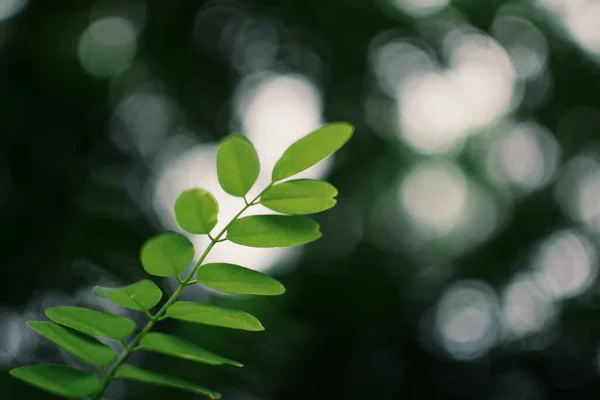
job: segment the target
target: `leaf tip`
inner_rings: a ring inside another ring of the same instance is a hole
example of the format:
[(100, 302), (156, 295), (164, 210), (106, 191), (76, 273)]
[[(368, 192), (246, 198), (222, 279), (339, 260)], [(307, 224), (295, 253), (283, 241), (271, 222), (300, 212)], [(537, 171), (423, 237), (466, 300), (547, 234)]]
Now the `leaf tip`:
[(335, 121), (328, 124), (329, 126), (333, 126), (346, 129), (348, 131), (349, 139), (353, 134), (355, 130), (355, 129), (354, 125), (346, 121)]
[(279, 283), (278, 287), (278, 291), (274, 294), (278, 295), (282, 295), (286, 293), (286, 288), (282, 283), (278, 282)]

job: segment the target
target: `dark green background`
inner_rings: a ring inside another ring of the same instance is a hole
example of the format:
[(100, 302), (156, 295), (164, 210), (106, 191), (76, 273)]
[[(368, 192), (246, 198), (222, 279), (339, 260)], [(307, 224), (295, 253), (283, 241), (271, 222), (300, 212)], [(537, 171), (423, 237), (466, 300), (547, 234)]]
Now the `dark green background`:
[[(210, 349), (245, 363), (244, 369), (207, 367), (153, 355), (144, 362), (148, 368), (173, 373), (223, 392), (226, 399), (570, 399), (597, 398), (600, 394), (596, 362), (600, 320), (594, 285), (587, 293), (564, 302), (550, 341), (545, 342), (543, 334), (501, 344), (476, 360), (460, 361), (424, 345), (419, 326), (449, 284), (464, 279), (480, 279), (499, 289), (524, 267), (520, 260), (539, 241), (556, 230), (575, 226), (556, 203), (552, 185), (517, 200), (510, 220), (493, 238), (447, 262), (447, 278), (426, 287), (414, 286), (416, 276), (444, 258), (443, 245), (426, 248), (432, 261), (414, 255), (397, 240), (414, 234), (408, 229), (385, 230), (399, 218), (393, 211), (379, 217), (371, 212), (372, 203), (388, 194), (410, 167), (422, 158), (388, 132), (377, 132), (364, 118), (365, 82), (369, 75), (368, 45), (377, 33), (393, 28), (408, 36), (420, 36), (418, 25), (409, 15), (394, 15), (372, 0), (276, 0), (235, 2), (246, 15), (272, 18), (287, 27), (301, 27), (286, 40), (311, 48), (323, 62), (322, 84), (324, 120), (346, 120), (357, 126), (353, 140), (343, 149), (327, 179), (340, 189), (339, 207), (317, 216), (325, 238), (306, 247), (300, 262), (275, 274), (289, 289), (284, 297), (242, 300), (223, 298), (214, 300), (255, 313), (268, 329), (263, 333), (254, 334), (165, 322), (164, 329), (193, 339)], [(23, 312), (29, 302), (50, 290), (73, 294), (82, 286), (95, 284), (108, 272), (128, 283), (144, 276), (136, 258), (140, 245), (157, 231), (124, 189), (96, 177), (108, 168), (132, 173), (142, 180), (149, 176), (147, 165), (117, 149), (108, 134), (113, 105), (109, 100), (110, 81), (89, 76), (82, 68), (76, 53), (79, 37), (88, 25), (92, 1), (32, 0), (20, 14), (0, 24), (6, 38), (0, 48), (0, 171), (8, 197), (0, 206), (1, 262), (0, 296), (2, 309)], [(192, 40), (194, 17), (205, 2), (189, 0), (148, 1), (146, 25), (139, 39), (137, 57), (165, 82), (165, 91), (179, 103), (185, 123), (205, 141), (217, 141), (228, 133), (231, 95), (239, 79), (230, 62)], [(514, 1), (516, 11), (534, 22), (548, 38), (552, 91), (539, 107), (520, 106), (514, 114), (518, 120), (533, 120), (552, 131), (562, 149), (561, 164), (582, 151), (594, 151), (600, 143), (600, 124), (582, 119), (568, 129), (558, 129), (565, 113), (577, 104), (600, 108), (600, 67), (527, 1)], [(486, 33), (504, 1), (456, 1), (454, 5), (469, 23)], [(200, 398), (186, 393), (128, 383), (117, 399)], [(53, 398), (0, 373), (0, 400)], [(2, 369), (39, 361), (61, 362), (60, 354), (50, 346), (42, 346), (26, 358), (14, 357)], [(464, 152), (457, 161), (472, 178), (483, 180), (481, 170)], [(288, 70), (312, 76), (311, 62), (301, 59), (289, 59)], [(83, 274), (74, 272), (73, 263), (83, 259), (99, 267)], [(351, 227), (361, 226), (363, 236), (349, 246)], [(41, 318), (39, 310), (27, 318)]]

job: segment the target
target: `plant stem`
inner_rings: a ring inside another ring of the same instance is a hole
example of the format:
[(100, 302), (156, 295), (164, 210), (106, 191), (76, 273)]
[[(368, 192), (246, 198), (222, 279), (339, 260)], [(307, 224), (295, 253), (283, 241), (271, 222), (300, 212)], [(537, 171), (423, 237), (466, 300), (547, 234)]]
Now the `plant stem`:
[(105, 375), (100, 391), (92, 398), (95, 400), (101, 400), (110, 383), (114, 380), (114, 376), (117, 370), (122, 364), (126, 362), (130, 355), (135, 351), (137, 346), (146, 333), (151, 331), (155, 324), (161, 320), (169, 306), (175, 302), (183, 290), (193, 278), (212, 249), (220, 240), (231, 224), (243, 214), (248, 208), (258, 203), (253, 203), (272, 185), (269, 185), (254, 199), (250, 202), (246, 201), (246, 205), (240, 210), (214, 238), (209, 235), (211, 242), (205, 250), (186, 278), (182, 280), (176, 290), (154, 316), (150, 315), (146, 309), (146, 313), (149, 317), (149, 321), (139, 334), (125, 347), (123, 352), (115, 363)]

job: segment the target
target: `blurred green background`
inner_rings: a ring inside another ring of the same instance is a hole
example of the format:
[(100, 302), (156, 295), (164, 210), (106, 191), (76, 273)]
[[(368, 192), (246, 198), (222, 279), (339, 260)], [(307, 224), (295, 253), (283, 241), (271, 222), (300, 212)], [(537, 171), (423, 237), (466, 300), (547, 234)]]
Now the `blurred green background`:
[[(46, 306), (79, 305), (126, 315), (141, 323), (145, 317), (118, 309), (90, 293), (95, 284), (120, 286), (146, 277), (137, 259), (141, 243), (160, 230), (177, 230), (171, 209), (178, 192), (197, 185), (213, 192), (221, 204), (221, 221), (225, 221), (244, 204), (219, 189), (215, 169), (216, 142), (230, 132), (243, 132), (256, 145), (264, 169), (255, 191), (264, 186), (273, 164), (289, 144), (327, 121), (346, 120), (357, 126), (355, 136), (341, 152), (302, 175), (330, 180), (340, 191), (338, 207), (317, 216), (325, 237), (298, 250), (247, 248), (226, 243), (219, 245), (209, 260), (234, 262), (272, 274), (286, 284), (287, 294), (276, 298), (238, 298), (195, 287), (186, 292), (183, 299), (209, 301), (253, 312), (267, 328), (262, 334), (164, 321), (159, 329), (181, 335), (211, 350), (244, 363), (245, 368), (211, 368), (158, 355), (138, 354), (132, 361), (151, 370), (169, 372), (223, 392), (227, 400), (299, 399), (583, 399), (599, 397), (600, 289), (597, 282), (600, 238), (600, 8), (598, 0), (264, 0), (260, 1), (124, 0), (0, 0), (0, 209), (2, 278), (0, 282), (0, 400), (54, 398), (9, 377), (7, 369), (32, 363), (79, 363), (25, 327), (25, 320), (42, 319)], [(107, 394), (111, 399), (196, 399), (200, 396), (137, 384), (116, 383)], [(167, 293), (178, 283), (156, 280)]]

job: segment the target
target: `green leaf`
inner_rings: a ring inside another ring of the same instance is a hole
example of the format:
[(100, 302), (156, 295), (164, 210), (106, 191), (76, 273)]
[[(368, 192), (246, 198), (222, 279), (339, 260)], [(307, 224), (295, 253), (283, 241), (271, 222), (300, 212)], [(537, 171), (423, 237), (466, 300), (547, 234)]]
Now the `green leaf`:
[(161, 333), (151, 333), (146, 334), (140, 341), (140, 346), (142, 350), (150, 351), (164, 354), (189, 360), (204, 363), (211, 365), (220, 365), (227, 364), (239, 367), (243, 366), (241, 363), (231, 360), (213, 353), (185, 340), (169, 335)]
[(259, 215), (241, 218), (234, 221), (227, 230), (227, 239), (238, 244), (251, 247), (287, 247), (296, 246), (308, 243), (318, 239), (322, 236), (319, 230), (319, 225), (313, 220), (308, 217), (300, 216), (266, 215)]
[(135, 330), (136, 326), (134, 322), (126, 318), (106, 313), (78, 307), (63, 306), (46, 309), (45, 313), (48, 318), (56, 323), (76, 330), (92, 336), (100, 336), (118, 340), (122, 340), (128, 337)]
[(272, 181), (276, 182), (299, 173), (305, 170), (331, 155), (343, 146), (351, 137), (354, 130), (353, 126), (344, 122), (337, 122), (328, 124), (300, 139), (289, 147), (275, 165), (272, 174)]
[(29, 327), (75, 356), (84, 361), (93, 365), (100, 366), (105, 366), (114, 361), (116, 356), (114, 351), (109, 347), (95, 339), (81, 335), (78, 335), (68, 329), (51, 322), (27, 321)]
[(142, 246), (140, 254), (141, 262), (146, 272), (152, 275), (164, 277), (176, 276), (186, 269), (188, 265), (192, 262), (195, 253), (193, 245), (188, 238), (178, 233), (170, 232), (165, 232), (151, 238)]
[(190, 233), (197, 234), (207, 234), (215, 227), (218, 221), (218, 215), (219, 207), (217, 201), (211, 193), (199, 188), (194, 188), (182, 192), (178, 197), (174, 206), (176, 221), (182, 229)]
[(285, 182), (275, 185), (266, 190), (261, 196), (260, 203), (273, 211), (290, 214), (309, 214), (321, 212), (334, 207), (336, 203), (335, 197), (338, 193), (337, 189), (329, 183), (320, 180), (300, 179)]
[(212, 399), (217, 399), (221, 398), (221, 394), (198, 385), (179, 378), (146, 370), (130, 365), (122, 365), (116, 370), (115, 377), (117, 379), (122, 379), (175, 388), (206, 395)]
[(97, 286), (93, 289), (94, 294), (106, 298), (112, 302), (126, 308), (138, 311), (144, 311), (150, 309), (158, 304), (162, 297), (162, 292), (158, 286), (153, 281), (147, 280), (142, 280), (133, 284), (118, 288), (109, 288)]
[(239, 134), (231, 134), (221, 141), (219, 147), (217, 157), (217, 171), (219, 182), (224, 191), (234, 196), (240, 197), (244, 197), (255, 183), (259, 175), (260, 167), (258, 156), (254, 147), (245, 137)]
[(257, 271), (233, 264), (225, 263), (209, 263), (202, 266), (197, 273), (197, 280), (201, 283), (211, 288), (224, 292), (234, 294), (274, 295), (279, 295), (285, 293), (285, 288), (280, 282), (269, 276)]
[(250, 314), (239, 310), (231, 309), (209, 304), (181, 301), (173, 303), (167, 310), (165, 314), (169, 317), (176, 319), (216, 326), (251, 331), (261, 331), (265, 329), (258, 320)]
[(101, 389), (102, 383), (96, 375), (75, 369), (71, 367), (63, 365), (35, 365), (16, 368), (9, 371), (10, 375), (40, 389), (44, 390), (62, 397), (72, 399), (83, 399), (91, 397), (97, 394)]

